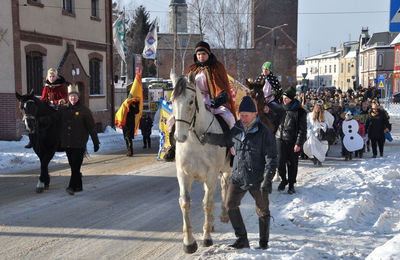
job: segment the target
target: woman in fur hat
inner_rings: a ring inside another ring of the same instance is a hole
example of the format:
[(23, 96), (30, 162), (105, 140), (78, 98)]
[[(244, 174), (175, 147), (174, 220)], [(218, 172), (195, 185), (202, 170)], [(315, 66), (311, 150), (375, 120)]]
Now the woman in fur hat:
[(50, 68), (47, 73), (46, 81), (43, 90), (42, 95), (40, 99), (45, 101), (51, 105), (54, 106), (58, 106), (66, 104), (68, 100), (68, 94), (67, 90), (66, 83), (63, 77), (59, 76), (58, 75), (56, 70), (52, 68)]

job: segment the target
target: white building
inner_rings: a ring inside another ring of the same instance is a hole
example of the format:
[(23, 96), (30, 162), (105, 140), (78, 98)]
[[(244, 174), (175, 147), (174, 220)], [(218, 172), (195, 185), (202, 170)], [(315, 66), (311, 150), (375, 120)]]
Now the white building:
[(339, 69), (340, 51), (337, 51), (335, 47), (332, 47), (330, 51), (309, 57), (304, 60), (305, 69), (305, 73), (307, 73), (306, 79), (309, 83), (308, 87), (312, 89), (325, 86), (338, 86), (339, 78)]

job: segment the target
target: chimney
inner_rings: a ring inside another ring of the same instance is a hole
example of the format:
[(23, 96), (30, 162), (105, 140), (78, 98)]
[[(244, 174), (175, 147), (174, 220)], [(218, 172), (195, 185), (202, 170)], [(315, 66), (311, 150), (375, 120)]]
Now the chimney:
[(331, 52), (334, 52), (332, 53), (336, 52), (336, 47), (331, 47)]

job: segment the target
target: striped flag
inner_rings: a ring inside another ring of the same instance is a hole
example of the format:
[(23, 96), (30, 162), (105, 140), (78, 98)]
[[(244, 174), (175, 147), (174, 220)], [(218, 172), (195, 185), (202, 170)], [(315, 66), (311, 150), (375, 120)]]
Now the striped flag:
[(117, 112), (115, 116), (115, 125), (122, 129), (126, 124), (126, 118), (127, 114), (129, 111), (129, 106), (132, 102), (137, 101), (139, 102), (139, 113), (135, 115), (135, 135), (136, 137), (138, 131), (140, 118), (141, 118), (143, 110), (143, 92), (142, 85), (141, 81), (140, 68), (139, 68), (136, 74), (136, 76), (127, 99), (123, 102), (121, 106)]

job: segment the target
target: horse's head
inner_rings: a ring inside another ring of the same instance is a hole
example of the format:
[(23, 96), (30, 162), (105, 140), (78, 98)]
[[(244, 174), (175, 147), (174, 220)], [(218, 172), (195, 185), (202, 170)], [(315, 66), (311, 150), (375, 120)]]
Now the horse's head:
[(184, 76), (176, 77), (175, 73), (171, 73), (170, 77), (172, 80), (174, 89), (172, 93), (171, 98), (173, 109), (173, 113), (176, 121), (175, 126), (175, 131), (174, 138), (179, 142), (184, 142), (187, 138), (188, 134), (188, 130), (192, 127), (195, 122), (196, 109), (198, 112), (197, 90), (195, 82), (195, 76), (191, 71), (188, 76)]
[(38, 100), (34, 95), (33, 90), (29, 93), (24, 95), (20, 95), (20, 94), (16, 92), (16, 97), (19, 101), (20, 102), (20, 106), (19, 107), (23, 115), (23, 120), (25, 124), (26, 129), (31, 133), (34, 131), (35, 119), (38, 114), (38, 109), (39, 111), (38, 103), (37, 105)]
[(265, 79), (263, 78), (260, 80), (253, 81), (252, 79), (246, 79), (245, 82), (246, 86), (250, 89), (250, 95), (257, 103), (260, 102), (264, 103), (264, 95), (263, 88), (265, 84)]

